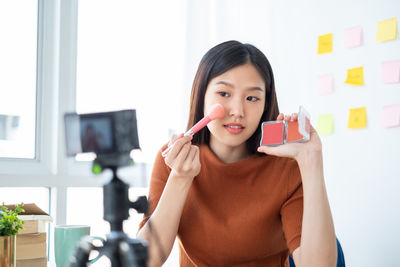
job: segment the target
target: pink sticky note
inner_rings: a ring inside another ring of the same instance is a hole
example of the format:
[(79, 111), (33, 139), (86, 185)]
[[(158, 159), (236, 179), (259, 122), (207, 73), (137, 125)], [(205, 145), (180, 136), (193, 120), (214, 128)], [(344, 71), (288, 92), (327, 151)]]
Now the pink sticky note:
[(383, 62), (382, 65), (382, 82), (385, 83), (399, 83), (400, 81), (400, 60), (395, 60), (397, 61), (393, 61)]
[(399, 127), (400, 125), (400, 104), (396, 104), (398, 105), (393, 105), (385, 106), (383, 107), (382, 118), (382, 123), (383, 127)]
[(325, 95), (333, 93), (333, 74), (327, 74), (323, 75), (320, 75), (318, 78), (317, 86), (319, 95)]
[(361, 45), (363, 41), (362, 27), (361, 26), (357, 26), (355, 27), (349, 28), (345, 30), (345, 32), (344, 43), (346, 48), (351, 48), (356, 47)]

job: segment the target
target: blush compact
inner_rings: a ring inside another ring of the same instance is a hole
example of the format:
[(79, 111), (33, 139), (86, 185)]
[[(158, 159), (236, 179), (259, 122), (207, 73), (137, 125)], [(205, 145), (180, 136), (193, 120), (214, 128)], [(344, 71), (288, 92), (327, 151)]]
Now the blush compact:
[(310, 117), (308, 112), (300, 105), (297, 121), (266, 121), (261, 124), (261, 129), (262, 131), (260, 145), (276, 146), (281, 145), (286, 143), (301, 142), (307, 142), (310, 138)]

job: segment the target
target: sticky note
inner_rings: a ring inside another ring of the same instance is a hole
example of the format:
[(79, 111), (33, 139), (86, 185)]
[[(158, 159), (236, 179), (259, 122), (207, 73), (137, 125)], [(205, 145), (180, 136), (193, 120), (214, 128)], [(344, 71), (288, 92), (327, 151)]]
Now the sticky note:
[(318, 76), (318, 80), (317, 84), (318, 94), (321, 95), (325, 95), (333, 93), (333, 74), (324, 74), (326, 75), (322, 75)]
[(359, 107), (361, 108), (356, 108), (350, 109), (348, 123), (348, 128), (352, 129), (356, 129), (365, 128), (366, 126), (366, 107)]
[(397, 39), (397, 22), (396, 18), (391, 18), (389, 19), (383, 20), (378, 23), (378, 26), (376, 34), (376, 41), (379, 42), (383, 42)]
[(345, 47), (347, 48), (351, 48), (356, 47), (361, 45), (363, 41), (362, 27), (361, 26), (357, 26), (355, 27), (349, 28), (345, 30), (344, 43)]
[(398, 105), (393, 105), (385, 106), (383, 107), (382, 116), (382, 126), (385, 127), (400, 127), (400, 104), (396, 104)]
[(400, 60), (396, 60), (396, 61), (383, 62), (382, 65), (382, 82), (385, 83), (399, 83), (400, 81)]
[(327, 34), (318, 36), (318, 49), (317, 54), (320, 54), (329, 53), (333, 51), (333, 36), (330, 32), (330, 34)]
[(347, 77), (345, 83), (355, 85), (363, 85), (364, 83), (363, 67), (357, 67), (359, 68), (348, 69), (347, 72)]
[(323, 135), (328, 135), (333, 133), (334, 127), (334, 121), (333, 114), (326, 114), (322, 115), (319, 115), (318, 117), (317, 126), (317, 130), (318, 134)]

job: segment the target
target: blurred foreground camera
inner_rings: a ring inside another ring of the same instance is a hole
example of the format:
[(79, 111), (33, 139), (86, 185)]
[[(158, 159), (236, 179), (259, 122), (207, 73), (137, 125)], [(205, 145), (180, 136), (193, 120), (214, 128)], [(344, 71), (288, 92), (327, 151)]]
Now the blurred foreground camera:
[(92, 171), (97, 174), (108, 168), (112, 171), (112, 177), (110, 181), (103, 185), (103, 194), (104, 218), (110, 225), (110, 232), (107, 236), (107, 240), (99, 247), (95, 246), (90, 238), (83, 238), (71, 260), (71, 267), (87, 267), (89, 260), (90, 251), (96, 251), (101, 255), (109, 258), (113, 267), (128, 266), (145, 266), (148, 258), (148, 243), (143, 240), (129, 238), (123, 231), (123, 221), (129, 219), (129, 210), (134, 209), (139, 213), (148, 213), (148, 203), (145, 196), (139, 197), (136, 201), (131, 202), (128, 195), (129, 185), (118, 178), (117, 171), (119, 167), (127, 166), (133, 163), (130, 154), (131, 150), (140, 148), (138, 138), (135, 110), (123, 110), (114, 112), (83, 114), (69, 113), (65, 114), (66, 151), (68, 156), (74, 156), (79, 153), (92, 152), (96, 154), (96, 158), (93, 163)]
[(64, 115), (65, 122), (66, 144), (67, 156), (74, 156), (79, 153), (94, 152), (97, 156), (96, 161), (105, 167), (112, 166), (119, 167), (129, 165), (130, 160), (129, 155), (131, 150), (140, 148), (138, 138), (136, 118), (136, 110), (121, 110), (121, 111), (98, 113), (82, 114), (72, 113), (68, 113)]

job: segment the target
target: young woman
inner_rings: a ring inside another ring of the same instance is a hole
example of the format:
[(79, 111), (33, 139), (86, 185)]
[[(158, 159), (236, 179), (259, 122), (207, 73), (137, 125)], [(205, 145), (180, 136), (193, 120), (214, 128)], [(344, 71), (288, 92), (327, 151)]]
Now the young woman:
[(259, 146), (262, 122), (274, 120), (297, 120), (297, 114), (285, 115), (279, 112), (271, 66), (263, 53), (254, 46), (234, 41), (229, 41), (220, 44), (208, 51), (201, 61), (193, 84), (188, 129), (203, 117), (214, 103), (220, 103), (225, 109), (225, 117), (213, 121), (192, 137), (186, 136), (172, 139), (168, 145), (173, 147), (164, 159), (160, 154), (167, 146), (162, 147), (155, 161), (151, 178), (149, 195), (150, 209), (141, 224), (138, 236), (150, 242), (150, 266), (160, 266), (171, 251), (176, 235), (179, 241), (180, 266), (289, 266), (288, 255), (292, 254), (296, 266), (336, 266), (336, 242), (334, 228), (324, 182), (320, 139), (313, 128), (309, 142), (287, 144), (276, 147)]

